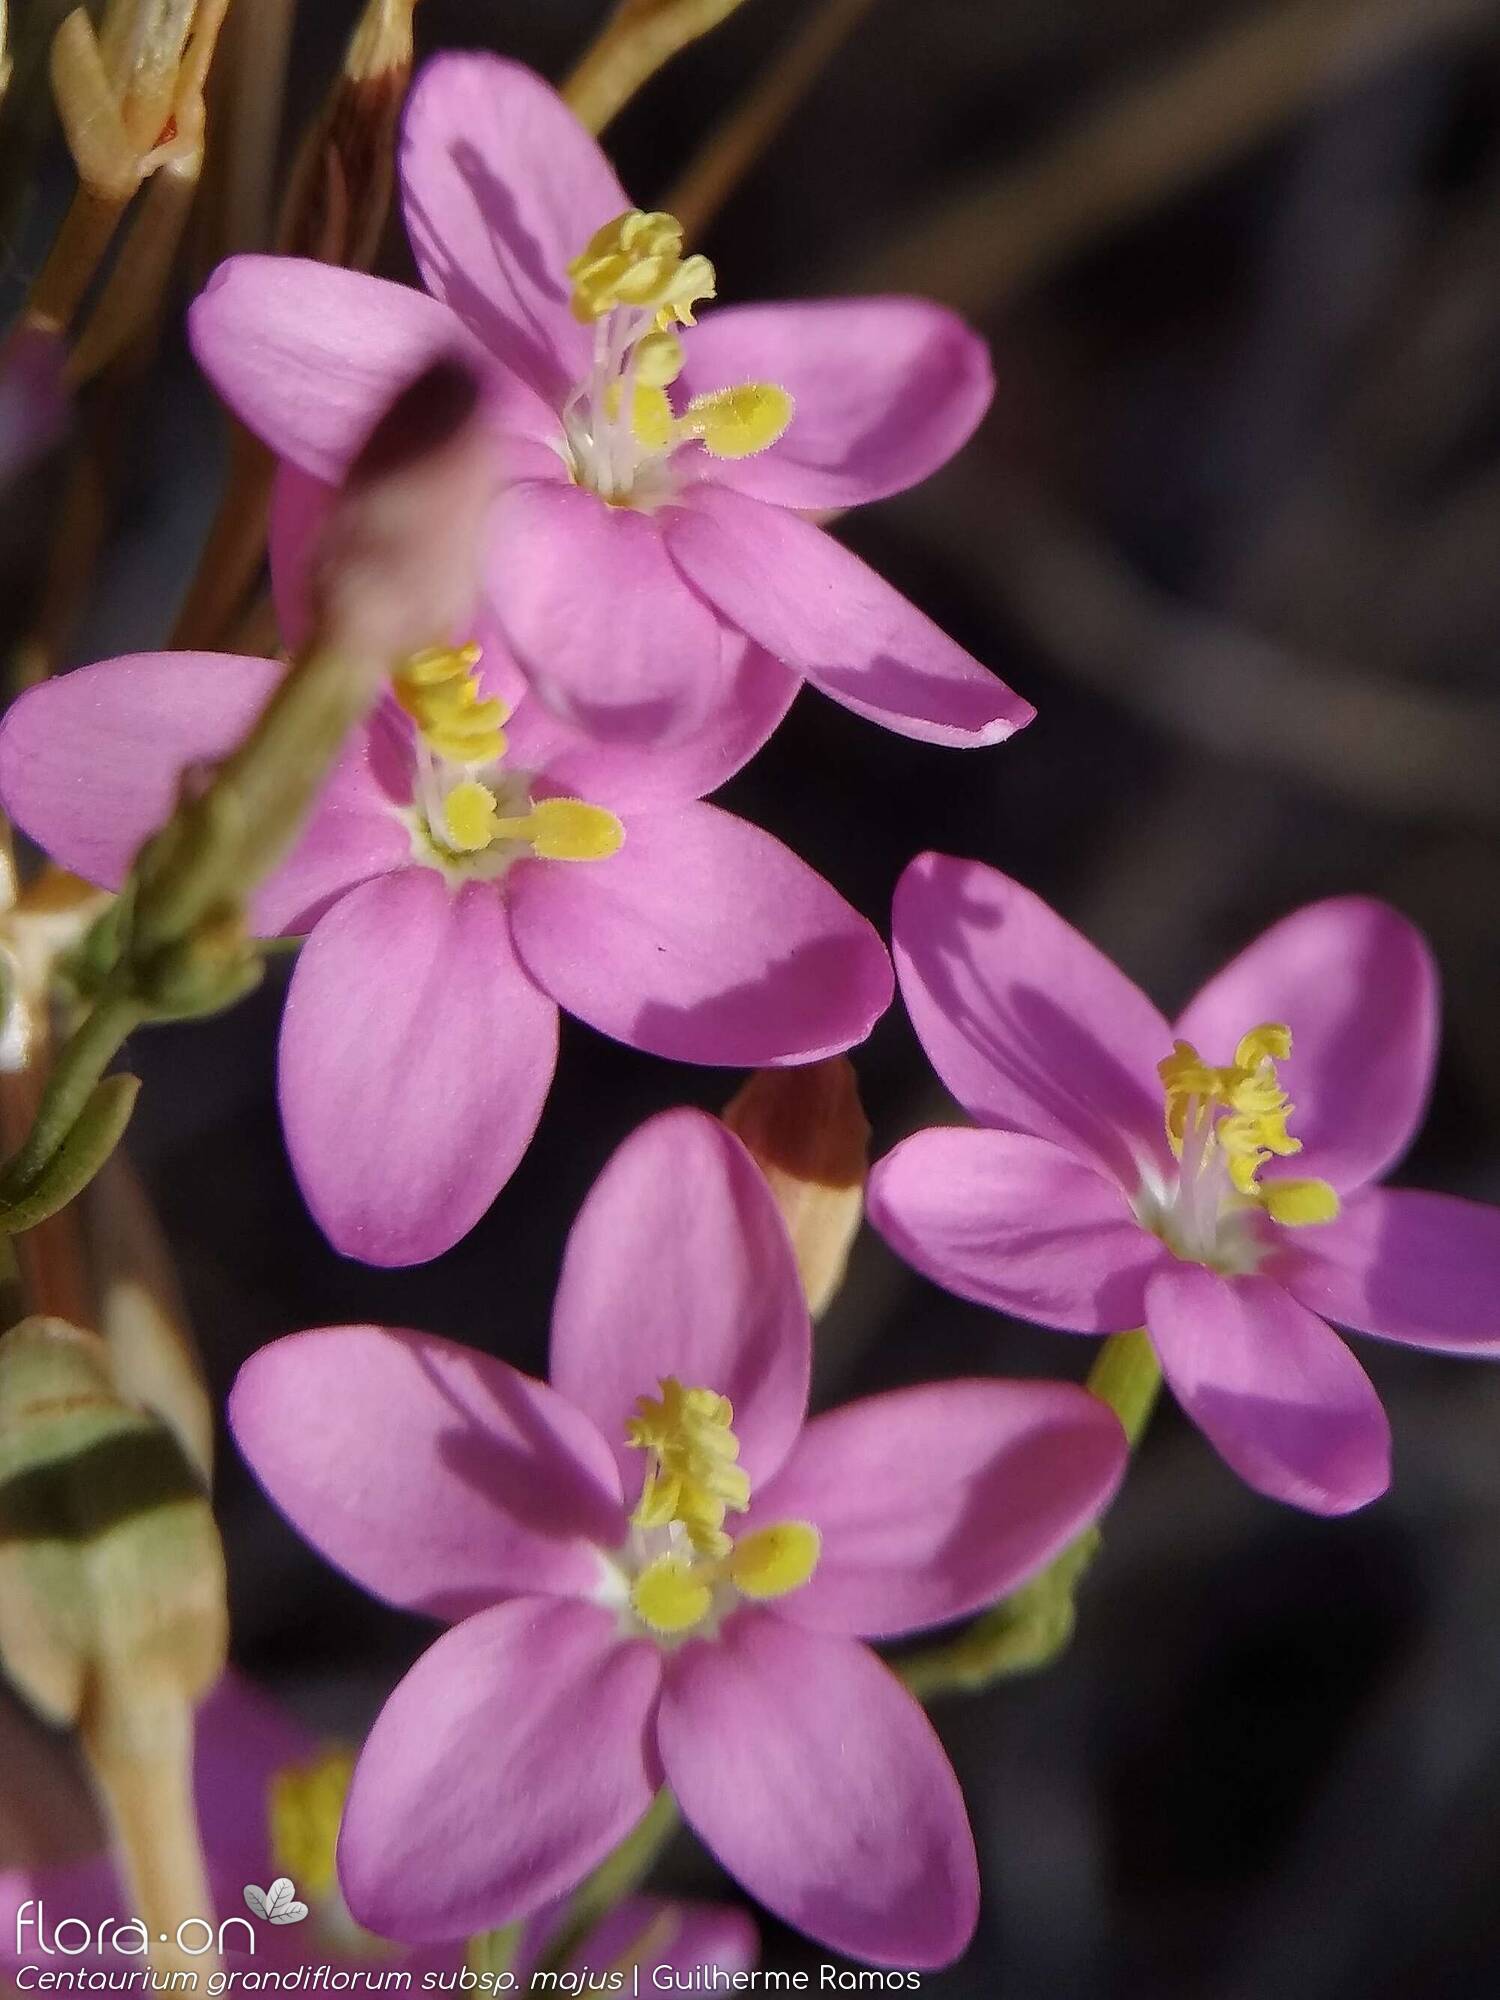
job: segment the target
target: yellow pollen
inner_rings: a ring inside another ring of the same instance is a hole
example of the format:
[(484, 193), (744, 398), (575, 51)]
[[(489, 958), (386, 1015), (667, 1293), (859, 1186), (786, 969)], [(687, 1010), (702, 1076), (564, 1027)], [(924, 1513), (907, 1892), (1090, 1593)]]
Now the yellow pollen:
[(766, 383), (747, 383), (696, 397), (689, 404), (681, 426), (683, 434), (699, 438), (711, 456), (729, 460), (745, 458), (764, 451), (779, 440), (791, 422), (794, 411), (793, 397), (782, 387)]
[(676, 218), (661, 212), (630, 211), (600, 228), (566, 270), (572, 283), (571, 310), (578, 321), (590, 325), (620, 307), (653, 312), (663, 333), (675, 323), (692, 325), (694, 305), (715, 295), (715, 275), (710, 261), (700, 255), (682, 256), (683, 230)]
[(481, 852), (493, 842), (497, 817), (496, 801), (492, 792), (476, 780), (467, 780), (456, 787), (444, 798), (442, 810), (445, 834), (449, 845), (458, 853)]
[(819, 1560), (821, 1541), (818, 1531), (806, 1521), (788, 1521), (753, 1531), (736, 1542), (726, 1564), (729, 1577), (742, 1594), (755, 1600), (774, 1599), (801, 1588), (811, 1577)]
[(640, 1397), (626, 1428), (627, 1444), (651, 1454), (643, 1490), (632, 1520), (641, 1528), (660, 1528), (676, 1523), (683, 1527), (697, 1553), (717, 1558), (727, 1554), (733, 1544), (722, 1528), (727, 1510), (744, 1513), (750, 1502), (749, 1476), (738, 1466), (739, 1442), (732, 1429), (733, 1411), (728, 1399), (707, 1388), (685, 1388), (674, 1376), (661, 1380), (661, 1398)]
[(1215, 1145), (1223, 1150), (1232, 1186), (1240, 1196), (1261, 1206), (1272, 1220), (1292, 1227), (1332, 1220), (1339, 1212), (1338, 1196), (1328, 1182), (1312, 1179), (1279, 1181), (1262, 1185), (1258, 1175), (1271, 1158), (1289, 1158), (1301, 1152), (1301, 1141), (1289, 1134), (1288, 1121), (1295, 1110), (1277, 1075), (1276, 1064), (1291, 1056), (1292, 1034), (1285, 1024), (1267, 1023), (1254, 1028), (1239, 1041), (1232, 1064), (1218, 1067), (1205, 1062), (1191, 1043), (1179, 1040), (1157, 1068), (1165, 1093), (1166, 1132), (1175, 1157), (1182, 1158), (1190, 1140), (1205, 1156)]
[(712, 1582), (684, 1556), (668, 1554), (657, 1559), (640, 1572), (631, 1589), (631, 1604), (640, 1620), (654, 1631), (667, 1636), (683, 1633), (700, 1623), (712, 1607)]
[(320, 1902), (336, 1890), (336, 1843), (354, 1765), (351, 1753), (334, 1748), (306, 1764), (282, 1768), (271, 1780), (268, 1801), (269, 1834), (275, 1871), (289, 1876), (303, 1895)]
[[(667, 450), (674, 442), (677, 426), (671, 403), (663, 387), (644, 384), (637, 381), (633, 394), (631, 409), (631, 430), (637, 442), (646, 450), (654, 453)], [(606, 413), (612, 419), (618, 415), (621, 398), (621, 384), (610, 384), (605, 400)]]
[(684, 354), (681, 341), (671, 332), (655, 331), (644, 336), (635, 348), (635, 380), (640, 387), (663, 388), (674, 382), (684, 366)]
[(538, 859), (573, 861), (593, 861), (606, 859), (618, 851), (624, 841), (624, 829), (615, 815), (601, 807), (570, 798), (553, 798), (536, 802), (525, 816), (495, 819), (493, 833), (494, 838), (522, 840), (530, 844)]
[(476, 669), (481, 656), (479, 647), (471, 644), (461, 648), (434, 648), (413, 656), (394, 676), (394, 691), (401, 706), (415, 723), (429, 749), (447, 761), (475, 768), (497, 762), (507, 750), (503, 726), (510, 712), (501, 700), (481, 697)]

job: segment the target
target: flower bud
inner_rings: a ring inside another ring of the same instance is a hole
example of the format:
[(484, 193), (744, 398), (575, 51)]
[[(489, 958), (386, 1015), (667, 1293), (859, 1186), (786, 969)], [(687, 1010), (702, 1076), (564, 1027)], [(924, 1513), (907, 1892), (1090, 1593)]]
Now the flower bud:
[(844, 1056), (796, 1068), (757, 1070), (727, 1106), (722, 1119), (752, 1154), (769, 1183), (790, 1235), (812, 1316), (820, 1317), (839, 1289), (862, 1215), (870, 1129), (861, 1105), (854, 1068)]
[(205, 1490), (172, 1429), (121, 1396), (108, 1351), (98, 1337), (57, 1318), (25, 1319), (0, 1339), (0, 1665), (23, 1696), (50, 1722), (75, 1725), (113, 1830), (131, 1901), (151, 1938), (169, 1940), (151, 1955), (158, 1966), (175, 1965), (178, 1926), (211, 1910), (196, 1826), (191, 1781), (194, 1707), (224, 1670), (228, 1632), (222, 1551)]

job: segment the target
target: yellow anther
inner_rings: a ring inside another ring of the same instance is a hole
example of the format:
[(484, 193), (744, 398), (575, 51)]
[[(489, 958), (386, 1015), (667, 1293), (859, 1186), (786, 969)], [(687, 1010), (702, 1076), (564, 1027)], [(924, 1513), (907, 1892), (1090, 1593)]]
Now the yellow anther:
[(1262, 1186), (1258, 1175), (1269, 1159), (1293, 1157), (1302, 1150), (1301, 1141), (1291, 1135), (1287, 1125), (1294, 1108), (1277, 1075), (1276, 1064), (1291, 1056), (1292, 1034), (1285, 1024), (1264, 1023), (1249, 1031), (1238, 1043), (1233, 1063), (1220, 1067), (1205, 1063), (1191, 1043), (1176, 1041), (1172, 1054), (1157, 1065), (1165, 1091), (1166, 1130), (1174, 1153), (1181, 1159), (1190, 1133), (1205, 1154), (1215, 1145), (1223, 1150), (1232, 1187), (1240, 1196), (1260, 1204), (1272, 1220), (1294, 1226), (1331, 1220), (1338, 1212), (1338, 1198), (1329, 1184), (1320, 1180), (1285, 1180)]
[(443, 821), (447, 843), (456, 853), (479, 853), (491, 844), (495, 836), (497, 809), (494, 795), (487, 787), (475, 780), (468, 780), (455, 787), (443, 801)]
[(722, 459), (740, 459), (757, 454), (773, 445), (785, 433), (794, 413), (793, 397), (776, 384), (748, 383), (693, 398), (683, 418), (683, 433), (700, 438), (710, 455)]
[(499, 761), (507, 749), (503, 728), (509, 712), (503, 701), (481, 698), (476, 670), (481, 656), (477, 645), (460, 648), (432, 649), (414, 656), (394, 675), (394, 689), (398, 702), (415, 723), (429, 749), (449, 762), (477, 767)]
[(647, 1565), (636, 1577), (630, 1592), (632, 1608), (644, 1624), (662, 1635), (681, 1634), (701, 1622), (711, 1608), (713, 1596), (712, 1581), (685, 1557), (668, 1554)]
[[(631, 411), (631, 430), (638, 443), (647, 450), (657, 452), (667, 450), (674, 440), (676, 421), (669, 398), (663, 388), (637, 382), (633, 393)], [(610, 384), (605, 399), (605, 410), (611, 421), (618, 416), (621, 398), (621, 384)]]
[(1266, 1183), (1260, 1191), (1264, 1208), (1271, 1220), (1284, 1226), (1297, 1227), (1327, 1223), (1336, 1219), (1340, 1211), (1339, 1196), (1328, 1182), (1318, 1179), (1286, 1179)]
[(726, 1564), (729, 1577), (742, 1594), (757, 1601), (781, 1597), (804, 1586), (817, 1568), (822, 1540), (817, 1530), (807, 1522), (789, 1521), (753, 1531), (736, 1541)]
[(673, 333), (658, 330), (645, 335), (636, 346), (634, 361), (636, 383), (643, 387), (664, 388), (676, 380), (683, 366), (684, 356), (681, 341)]
[(694, 304), (715, 294), (713, 265), (703, 256), (682, 257), (683, 226), (666, 213), (631, 211), (604, 225), (566, 269), (573, 286), (570, 305), (575, 318), (588, 325), (621, 306), (655, 312), (659, 329), (666, 331), (674, 321), (692, 325)]
[(335, 1858), (338, 1834), (354, 1766), (352, 1754), (335, 1748), (306, 1764), (284, 1768), (271, 1779), (268, 1801), (268, 1821), (274, 1871), (291, 1877), (300, 1892), (318, 1901), (330, 1895), (337, 1885)]
[(616, 816), (603, 808), (574, 799), (556, 798), (537, 801), (526, 815), (495, 819), (491, 837), (520, 840), (530, 844), (537, 858), (550, 860), (591, 861), (606, 859), (621, 848), (625, 831)]
[(745, 1512), (750, 1501), (750, 1481), (738, 1464), (739, 1442), (732, 1429), (733, 1411), (728, 1399), (707, 1388), (686, 1388), (674, 1377), (661, 1380), (661, 1398), (640, 1397), (626, 1428), (626, 1444), (651, 1454), (645, 1482), (633, 1519), (640, 1528), (657, 1528), (680, 1523), (698, 1554), (719, 1557), (727, 1554), (732, 1544), (722, 1529), (726, 1511)]

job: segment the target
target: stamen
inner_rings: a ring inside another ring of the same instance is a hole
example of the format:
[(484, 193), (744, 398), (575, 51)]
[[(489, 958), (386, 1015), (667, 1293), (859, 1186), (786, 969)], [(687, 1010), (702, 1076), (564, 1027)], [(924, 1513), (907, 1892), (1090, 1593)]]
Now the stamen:
[(694, 305), (715, 296), (715, 278), (711, 262), (700, 255), (682, 258), (683, 230), (676, 218), (662, 212), (630, 211), (600, 228), (566, 270), (573, 283), (571, 310), (580, 323), (594, 323), (620, 307), (653, 312), (662, 332), (676, 322), (692, 326)]
[(681, 424), (682, 434), (699, 438), (711, 456), (729, 461), (752, 456), (769, 448), (784, 434), (794, 415), (793, 397), (778, 384), (748, 383), (695, 397), (690, 403)]
[(1324, 1180), (1285, 1180), (1262, 1185), (1258, 1176), (1269, 1159), (1295, 1157), (1303, 1148), (1287, 1127), (1295, 1108), (1279, 1081), (1275, 1064), (1291, 1056), (1292, 1035), (1287, 1025), (1265, 1022), (1240, 1039), (1233, 1063), (1219, 1068), (1205, 1062), (1191, 1043), (1179, 1040), (1157, 1067), (1165, 1092), (1165, 1118), (1168, 1141), (1183, 1167), (1183, 1198), (1189, 1203), (1216, 1150), (1222, 1157), (1231, 1189), (1245, 1201), (1259, 1204), (1272, 1220), (1292, 1227), (1332, 1220), (1339, 1213), (1338, 1195)]
[(749, 1505), (751, 1484), (737, 1462), (740, 1444), (731, 1427), (733, 1412), (728, 1399), (707, 1388), (685, 1388), (674, 1376), (661, 1380), (661, 1398), (640, 1397), (626, 1431), (627, 1444), (651, 1454), (641, 1498), (633, 1518), (639, 1527), (657, 1527), (681, 1523), (698, 1553), (719, 1557), (727, 1553), (732, 1543), (722, 1527), (728, 1509), (743, 1513)]
[(667, 1636), (683, 1633), (700, 1623), (712, 1608), (712, 1582), (684, 1556), (668, 1554), (649, 1564), (637, 1575), (630, 1593), (632, 1607), (643, 1622), (654, 1631)]
[(506, 739), (502, 728), (510, 713), (502, 700), (481, 698), (477, 672), (482, 650), (474, 643), (461, 648), (433, 648), (412, 657), (392, 678), (397, 701), (416, 724), (429, 749), (449, 762), (476, 768), (499, 761), (505, 755)]
[(618, 851), (624, 841), (624, 830), (618, 818), (606, 809), (572, 798), (553, 798), (536, 802), (525, 816), (494, 818), (490, 838), (527, 841), (538, 859), (573, 861), (604, 860)]
[(751, 1532), (735, 1543), (726, 1565), (730, 1578), (741, 1593), (757, 1602), (777, 1598), (803, 1587), (815, 1571), (820, 1556), (821, 1536), (810, 1523), (790, 1520)]
[(275, 1870), (292, 1878), (298, 1889), (316, 1901), (330, 1897), (336, 1888), (336, 1847), (341, 1820), (354, 1766), (352, 1754), (335, 1748), (306, 1764), (282, 1768), (271, 1779), (268, 1801), (269, 1834)]

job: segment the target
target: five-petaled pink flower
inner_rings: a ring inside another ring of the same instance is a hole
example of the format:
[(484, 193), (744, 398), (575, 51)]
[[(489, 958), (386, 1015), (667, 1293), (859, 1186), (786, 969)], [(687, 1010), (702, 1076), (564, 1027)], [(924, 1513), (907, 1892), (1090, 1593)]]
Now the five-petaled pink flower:
[(803, 675), (843, 704), (911, 737), (958, 745), (998, 742), (1031, 719), (1032, 709), (807, 516), (900, 492), (943, 464), (971, 435), (993, 392), (984, 346), (954, 315), (923, 301), (897, 297), (717, 309), (694, 325), (695, 307), (714, 294), (713, 267), (684, 250), (672, 217), (633, 210), (606, 158), (553, 91), (528, 69), (489, 55), (458, 53), (432, 59), (410, 94), (399, 160), (407, 230), (428, 293), (304, 260), (247, 256), (226, 263), (191, 310), (191, 335), (200, 362), (231, 406), (292, 468), (335, 483), (390, 395), (436, 352), (464, 351), (489, 381), (502, 488), (490, 527), (487, 583), (492, 612), (528, 679), (560, 716), (613, 739), (676, 739), (737, 698), (725, 632), (750, 635), (781, 662), (790, 687)]
[(1500, 1354), (1500, 1210), (1449, 1196), (1375, 1186), (1411, 1142), (1429, 1092), (1439, 1020), (1436, 975), (1425, 940), (1392, 908), (1355, 896), (1308, 905), (1272, 927), (1207, 984), (1172, 1026), (1117, 968), (1028, 890), (984, 865), (929, 853), (910, 864), (898, 886), (893, 925), (898, 978), (916, 1030), (944, 1082), (984, 1130), (929, 1129), (898, 1145), (871, 1176), (870, 1217), (900, 1255), (952, 1291), (1028, 1320), (1095, 1335), (1146, 1326), (1172, 1392), (1229, 1464), (1258, 1491), (1318, 1513), (1344, 1513), (1377, 1497), (1389, 1482), (1389, 1423), (1371, 1382), (1326, 1320), (1412, 1346), (1476, 1356)]
[[(732, 713), (671, 748), (651, 752), (583, 740), (538, 706), (497, 643), (416, 656), (346, 751), (292, 854), (254, 897), (249, 916), (259, 935), (310, 933), (293, 973), (280, 1039), (279, 1097), (290, 1156), (311, 1211), (337, 1249), (371, 1263), (402, 1266), (434, 1257), (459, 1240), (487, 1209), (530, 1143), (555, 1069), (559, 1007), (635, 1048), (689, 1062), (750, 1067), (809, 1061), (860, 1042), (891, 1000), (891, 964), (875, 931), (818, 875), (763, 831), (699, 800), (750, 757), (785, 711), (786, 687), (762, 652), (736, 641), (731, 666), (740, 695)], [(88, 666), (26, 693), (0, 724), (0, 797), (13, 820), (61, 864), (110, 889), (120, 885), (142, 840), (167, 817), (185, 769), (224, 754), (242, 738), (283, 669), (271, 661), (224, 655), (153, 654)], [(281, 568), (284, 600), (297, 580)]]
[(371, 1928), (412, 1941), (458, 1937), (522, 1916), (576, 1880), (631, 1830), (664, 1780), (708, 1848), (770, 1909), (830, 1947), (878, 1962), (923, 1966), (950, 1961), (967, 1943), (978, 1911), (976, 1857), (957, 1783), (923, 1710), (860, 1639), (894, 1636), (969, 1613), (1013, 1588), (1089, 1523), (1111, 1496), (1125, 1465), (1124, 1433), (1105, 1405), (1068, 1383), (965, 1381), (894, 1391), (805, 1422), (811, 1334), (790, 1245), (766, 1183), (739, 1142), (705, 1114), (681, 1109), (655, 1117), (622, 1144), (571, 1231), (553, 1317), (550, 1388), (487, 1356), (417, 1333), (357, 1325), (291, 1335), (251, 1357), (231, 1394), (230, 1425), (268, 1495), (327, 1557), (388, 1602), (455, 1622), (402, 1681), (377, 1720), (354, 1775), (339, 1854), (349, 1906)]

